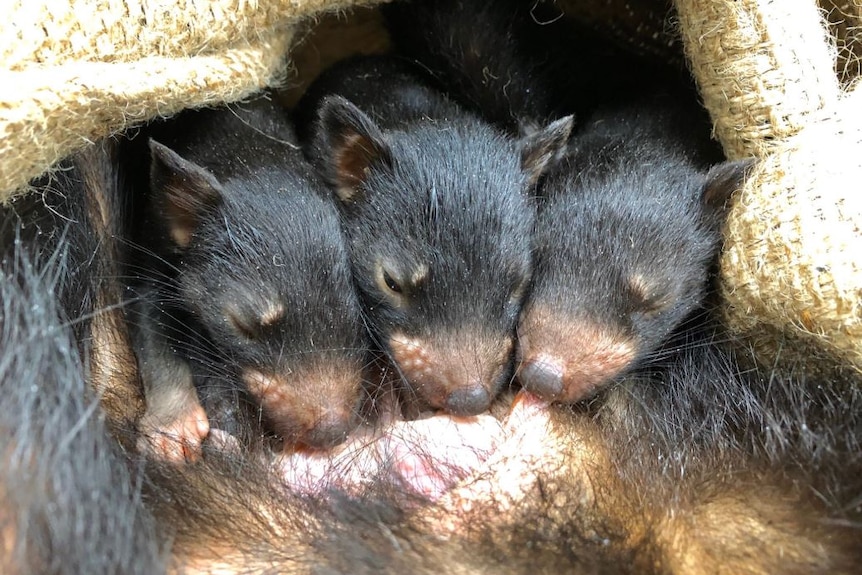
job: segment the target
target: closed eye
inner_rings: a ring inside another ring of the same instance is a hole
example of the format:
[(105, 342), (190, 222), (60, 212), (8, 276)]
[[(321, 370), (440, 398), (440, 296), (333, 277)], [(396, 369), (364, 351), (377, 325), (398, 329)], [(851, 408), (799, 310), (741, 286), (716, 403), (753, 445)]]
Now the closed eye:
[(226, 321), (237, 334), (249, 340), (260, 339), (264, 331), (273, 329), (285, 318), (286, 308), (276, 297), (268, 300), (263, 300), (251, 305), (242, 306), (234, 305), (229, 306), (224, 311)]
[(530, 283), (530, 277), (526, 276), (516, 283), (515, 284), (505, 304), (504, 309), (505, 314), (513, 321), (517, 319), (524, 302)]
[(250, 321), (237, 312), (231, 311), (227, 311), (225, 315), (227, 322), (237, 334), (247, 339), (252, 340), (256, 339), (259, 335), (259, 324)]
[(652, 317), (659, 314), (661, 312), (667, 307), (667, 302), (668, 298), (663, 295), (648, 298), (639, 303), (636, 309), (637, 312), (648, 317)]
[(653, 317), (657, 315), (667, 308), (671, 300), (671, 295), (664, 290), (660, 290), (654, 285), (646, 280), (644, 276), (639, 274), (629, 277), (629, 287), (633, 302), (633, 312), (648, 317)]
[(519, 280), (515, 285), (508, 300), (513, 303), (521, 303), (525, 297), (530, 284), (530, 276), (526, 275)]

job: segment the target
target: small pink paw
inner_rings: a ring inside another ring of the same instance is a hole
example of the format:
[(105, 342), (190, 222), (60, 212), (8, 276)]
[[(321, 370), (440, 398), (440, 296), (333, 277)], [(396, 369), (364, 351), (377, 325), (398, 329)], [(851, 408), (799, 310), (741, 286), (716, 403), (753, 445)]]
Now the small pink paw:
[(138, 443), (138, 449), (160, 459), (177, 463), (197, 461), (201, 454), (201, 444), (209, 433), (209, 422), (203, 407), (196, 403), (192, 403), (171, 418), (148, 412), (141, 421), (141, 429), (142, 435)]

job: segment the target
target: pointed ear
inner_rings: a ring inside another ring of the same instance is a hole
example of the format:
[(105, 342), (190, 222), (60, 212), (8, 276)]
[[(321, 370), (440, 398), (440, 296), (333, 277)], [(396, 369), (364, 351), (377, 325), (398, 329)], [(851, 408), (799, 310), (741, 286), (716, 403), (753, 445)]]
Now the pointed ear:
[(573, 127), (573, 116), (569, 115), (553, 122), (544, 128), (533, 132), (523, 137), (519, 141), (521, 152), (521, 165), (528, 178), (529, 186), (535, 185), (545, 170), (558, 160), (564, 155), (567, 143)]
[(378, 162), (391, 163), (391, 152), (382, 131), (371, 118), (346, 99), (339, 96), (330, 96), (324, 100), (318, 113), (318, 130), (316, 136), (316, 149), (324, 165), (324, 175), (342, 202), (355, 201), (360, 188), (369, 174), (370, 166)]
[(204, 168), (180, 157), (176, 152), (150, 138), (149, 145), (151, 155), (150, 178), (150, 185), (165, 218), (172, 238), (178, 246), (184, 248), (188, 246), (204, 215), (220, 203), (222, 199), (222, 186), (212, 174)]
[(741, 187), (744, 181), (756, 163), (754, 157), (741, 160), (727, 161), (713, 166), (707, 174), (701, 195), (703, 203), (721, 214), (725, 213), (727, 209), (727, 203), (733, 193)]

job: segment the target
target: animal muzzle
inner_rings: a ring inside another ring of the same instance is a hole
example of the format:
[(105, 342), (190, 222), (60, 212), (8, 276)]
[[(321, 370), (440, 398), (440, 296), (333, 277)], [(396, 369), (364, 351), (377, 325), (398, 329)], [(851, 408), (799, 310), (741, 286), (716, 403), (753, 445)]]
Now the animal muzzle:
[(410, 337), (395, 333), (389, 340), (390, 354), (410, 390), (432, 407), (454, 415), (475, 415), (486, 411), (502, 387), (505, 378), (510, 372), (513, 338), (508, 335), (494, 337), (474, 332), (464, 332), (432, 338)]
[(539, 311), (526, 312), (521, 320), (518, 339), (516, 377), (523, 387), (546, 400), (563, 403), (574, 403), (588, 397), (633, 364), (637, 356), (637, 346), (634, 340), (594, 321), (582, 318), (573, 319)]
[(249, 391), (258, 402), (271, 429), (285, 439), (286, 446), (295, 445), (315, 449), (327, 449), (344, 441), (358, 423), (358, 415), (362, 392), (362, 379), (360, 366), (340, 365), (336, 363), (288, 373), (266, 373), (260, 370), (248, 369), (243, 373), (243, 379)]

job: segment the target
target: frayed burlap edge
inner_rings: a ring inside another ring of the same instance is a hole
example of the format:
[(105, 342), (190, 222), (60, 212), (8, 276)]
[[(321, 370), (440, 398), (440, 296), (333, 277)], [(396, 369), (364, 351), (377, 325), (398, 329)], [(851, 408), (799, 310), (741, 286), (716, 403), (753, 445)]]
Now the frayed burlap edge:
[(834, 74), (835, 46), (830, 42), (818, 8), (811, 0), (784, 0), (780, 2), (762, 2), (754, 0), (677, 0), (676, 5), (687, 56), (693, 73), (699, 84), (703, 101), (713, 118), (715, 133), (729, 158), (764, 157), (784, 139), (823, 116), (822, 112), (838, 99), (839, 92), (838, 81)]
[(4, 43), (4, 68), (0, 73), (0, 203), (26, 190), (27, 182), (46, 171), (59, 160), (92, 141), (159, 116), (172, 114), (180, 109), (241, 99), (256, 90), (283, 83), (289, 63), (286, 58), (298, 20), (356, 5), (375, 3), (343, 0), (260, 0), (256, 2), (178, 0), (171, 7), (148, 13), (150, 4), (135, 2), (118, 3), (107, 0), (86, 0), (74, 3), (74, 9), (49, 0), (19, 0), (0, 25), (0, 43)]
[(184, 108), (239, 99), (262, 87), (279, 81), (285, 74), (283, 56), (290, 42), (290, 34), (280, 33), (260, 46), (226, 51), (216, 56), (203, 56), (181, 62), (161, 57), (143, 58), (133, 63), (79, 63), (36, 72), (12, 72), (10, 80), (0, 80), (7, 85), (12, 82), (28, 94), (28, 102), (0, 102), (0, 108), (6, 112), (0, 123), (0, 201), (8, 199), (16, 192), (23, 192), (27, 182), (73, 151), (95, 140), (156, 116), (170, 115)]
[(820, 5), (824, 12), (831, 31), (836, 40), (838, 55), (835, 68), (838, 76), (843, 85), (848, 85), (862, 74), (862, 0), (819, 0)]

